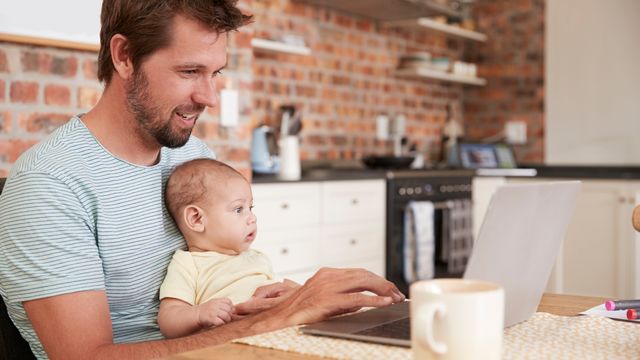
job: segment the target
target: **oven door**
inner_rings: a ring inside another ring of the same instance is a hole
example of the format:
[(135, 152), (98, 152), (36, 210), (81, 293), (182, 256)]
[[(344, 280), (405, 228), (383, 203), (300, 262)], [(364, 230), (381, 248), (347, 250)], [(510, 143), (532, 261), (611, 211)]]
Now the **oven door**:
[[(416, 221), (432, 221), (433, 235), (435, 250), (433, 254), (434, 272), (434, 278), (445, 278), (462, 277), (471, 249), (473, 241), (472, 237), (473, 231), (471, 197), (459, 197), (446, 200), (432, 201), (434, 206), (433, 219), (421, 219)], [(397, 200), (388, 206), (387, 215), (387, 248), (386, 275), (387, 279), (395, 283), (403, 293), (408, 294), (409, 284), (405, 275), (405, 232), (405, 210), (409, 202), (414, 200)], [(422, 258), (414, 253), (416, 259)], [(429, 201), (423, 199), (419, 201)]]

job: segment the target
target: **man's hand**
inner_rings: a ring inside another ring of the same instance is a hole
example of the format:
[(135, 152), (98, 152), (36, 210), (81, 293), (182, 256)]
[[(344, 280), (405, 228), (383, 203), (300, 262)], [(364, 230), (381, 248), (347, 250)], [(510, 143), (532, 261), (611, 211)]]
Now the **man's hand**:
[[(332, 316), (358, 310), (362, 307), (380, 307), (403, 301), (405, 297), (394, 284), (364, 269), (340, 269), (322, 268), (302, 286), (268, 312), (269, 316), (281, 324), (280, 327), (316, 322)], [(375, 295), (366, 295), (361, 292), (370, 291)]]
[(283, 301), (295, 291), (300, 285), (288, 279), (285, 279), (281, 282), (267, 285), (257, 288), (252, 297), (248, 300), (242, 303), (236, 305), (233, 320), (269, 309), (277, 305)]
[(232, 320), (232, 315), (234, 312), (234, 306), (229, 298), (215, 298), (217, 299), (212, 299), (202, 304), (196, 306), (198, 323), (201, 328), (206, 328), (214, 326), (219, 326), (229, 322)]

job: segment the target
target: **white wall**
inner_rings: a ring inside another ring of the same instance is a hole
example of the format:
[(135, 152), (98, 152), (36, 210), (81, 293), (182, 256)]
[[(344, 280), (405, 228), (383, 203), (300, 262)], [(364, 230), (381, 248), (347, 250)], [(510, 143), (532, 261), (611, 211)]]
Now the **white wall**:
[(0, 33), (31, 36), (41, 38), (72, 41), (93, 44), (99, 44), (100, 19), (101, 0), (0, 0)]
[(546, 122), (545, 159), (546, 164), (629, 164), (640, 165), (640, 0), (547, 0), (546, 10), (545, 113)]

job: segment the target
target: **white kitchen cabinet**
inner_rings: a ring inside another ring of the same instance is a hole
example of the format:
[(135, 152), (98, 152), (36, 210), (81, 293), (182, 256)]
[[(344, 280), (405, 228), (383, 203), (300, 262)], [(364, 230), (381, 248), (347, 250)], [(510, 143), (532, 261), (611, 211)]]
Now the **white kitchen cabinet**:
[[(547, 287), (548, 292), (617, 298), (633, 298), (640, 297), (640, 236), (634, 232), (631, 223), (631, 216), (634, 206), (640, 202), (640, 182), (621, 180), (589, 180), (582, 180), (582, 186), (574, 213)], [(504, 178), (479, 178), (479, 182), (474, 181), (474, 200), (482, 193), (483, 200), (488, 197), (503, 183)], [(506, 183), (517, 183), (560, 181), (568, 179), (537, 178), (536, 179), (508, 178)], [(487, 203), (478, 204), (474, 203), (474, 223), (481, 223)]]
[(277, 276), (303, 283), (321, 267), (363, 267), (384, 277), (385, 259), (385, 229), (386, 185), (383, 179), (367, 180), (253, 184), (254, 210), (258, 220), (258, 236), (253, 247), (266, 254), (271, 260)]

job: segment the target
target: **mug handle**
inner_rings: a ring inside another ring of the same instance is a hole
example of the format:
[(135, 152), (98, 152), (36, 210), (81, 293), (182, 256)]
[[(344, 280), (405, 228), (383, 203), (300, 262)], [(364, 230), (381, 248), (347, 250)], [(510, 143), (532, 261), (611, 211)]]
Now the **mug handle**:
[(417, 313), (418, 315), (416, 320), (419, 325), (414, 327), (417, 332), (417, 338), (421, 345), (429, 348), (437, 354), (442, 355), (446, 353), (448, 349), (447, 344), (440, 342), (436, 342), (433, 335), (434, 320), (436, 315), (445, 316), (446, 314), (446, 306), (442, 303), (429, 303), (421, 306)]

